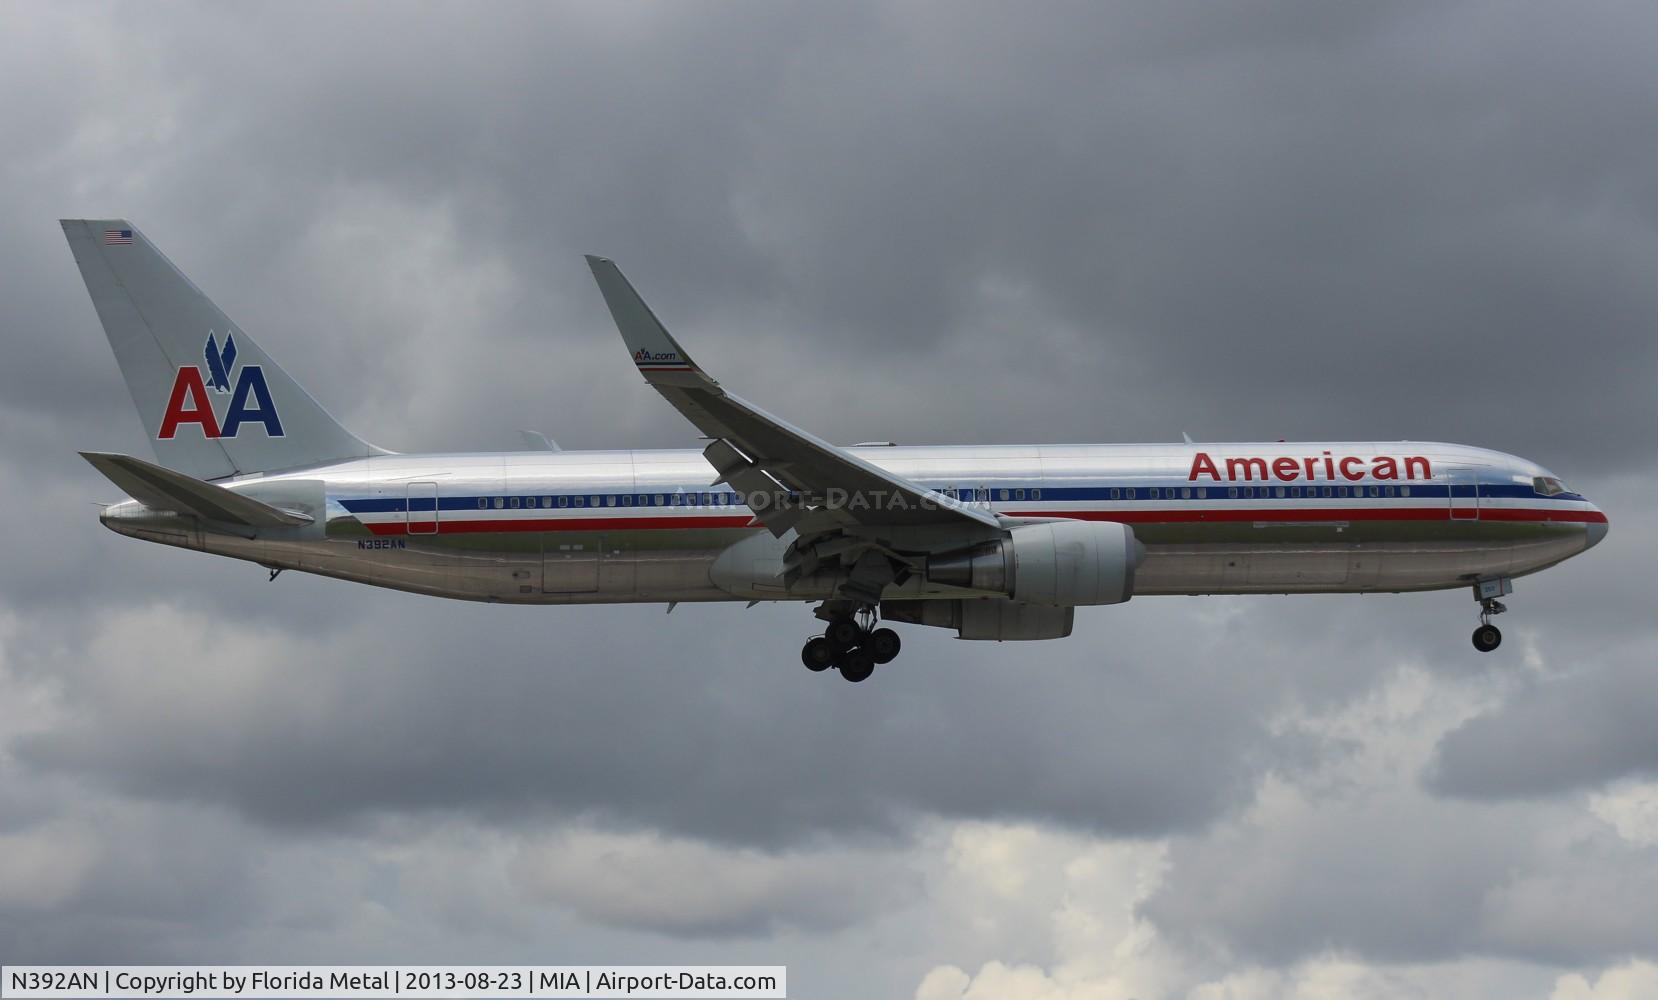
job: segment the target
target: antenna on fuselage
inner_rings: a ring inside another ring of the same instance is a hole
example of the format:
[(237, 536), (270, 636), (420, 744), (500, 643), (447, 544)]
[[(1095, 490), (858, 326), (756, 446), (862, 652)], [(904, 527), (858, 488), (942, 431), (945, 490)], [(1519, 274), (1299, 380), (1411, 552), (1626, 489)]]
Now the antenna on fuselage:
[(523, 442), (528, 450), (558, 452), (562, 450), (557, 443), (541, 432), (520, 429), (519, 433)]

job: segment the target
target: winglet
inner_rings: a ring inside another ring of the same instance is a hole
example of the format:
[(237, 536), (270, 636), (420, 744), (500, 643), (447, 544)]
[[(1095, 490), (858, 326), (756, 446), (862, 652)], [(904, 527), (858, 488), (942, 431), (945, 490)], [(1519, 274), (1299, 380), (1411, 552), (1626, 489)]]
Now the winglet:
[(202, 481), (130, 456), (109, 453), (81, 452), (82, 456), (110, 481), (148, 508), (191, 514), (211, 520), (254, 527), (298, 526), (312, 523), (314, 519), (309, 515), (280, 509), (218, 485)]
[(705, 385), (714, 382), (693, 361), (668, 332), (615, 264), (607, 258), (587, 254), (586, 259), (636, 366), (649, 382), (660, 385)]

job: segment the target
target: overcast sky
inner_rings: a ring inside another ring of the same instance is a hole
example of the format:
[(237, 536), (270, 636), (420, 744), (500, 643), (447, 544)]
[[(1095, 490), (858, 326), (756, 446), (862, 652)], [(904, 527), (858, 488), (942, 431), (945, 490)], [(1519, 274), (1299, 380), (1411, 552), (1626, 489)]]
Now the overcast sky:
[[(0, 5), (0, 524), (0, 958), (8, 962), (786, 963), (794, 996), (1079, 1000), (1441, 996), (1578, 1000), (1658, 995), (1658, 635), (1647, 599), (1658, 554), (1658, 10), (1639, 3), (1313, 3), (1009, 5)], [(580, 254), (613, 255), (695, 357), (743, 395), (835, 441), (969, 442), (1421, 438), (1494, 446), (1544, 463), (1609, 511), (1611, 537), (1590, 555), (1518, 584), (1498, 654), (1474, 653), (1469, 595), (1142, 600), (1083, 612), (1069, 641), (994, 646), (909, 627), (904, 658), (859, 688), (799, 668), (807, 607), (502, 608), (396, 594), (146, 545), (101, 529), (93, 502), (116, 498), (76, 449), (149, 452), (56, 219), (128, 217), (354, 431), (393, 450), (508, 449), (531, 427), (569, 447), (694, 447), (696, 433), (632, 372)]]

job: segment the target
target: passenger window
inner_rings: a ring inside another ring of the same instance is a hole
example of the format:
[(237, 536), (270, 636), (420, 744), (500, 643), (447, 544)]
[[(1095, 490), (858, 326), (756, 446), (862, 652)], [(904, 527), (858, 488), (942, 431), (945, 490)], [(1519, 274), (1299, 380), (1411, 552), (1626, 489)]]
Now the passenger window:
[(1020, 500), (1025, 500), (1025, 489), (1016, 489), (1015, 492), (1015, 499)]
[(1373, 485), (1369, 487), (1369, 493), (1371, 497), (1380, 497), (1380, 491), (1378, 486)]
[(1236, 487), (1228, 487), (1228, 497), (1234, 499), (1239, 498), (1239, 489)]
[(1388, 497), (1394, 497), (1396, 494), (1396, 488), (1390, 485), (1384, 488), (1385, 495)]
[(1326, 498), (1332, 497), (1332, 489), (1329, 485), (1322, 487), (1322, 496)]
[(1348, 487), (1342, 486), (1337, 488), (1337, 495), (1344, 498), (1348, 496)]
[(1009, 491), (1006, 489), (1001, 489), (999, 492), (999, 496), (1000, 500), (1005, 501), (1009, 499)]
[(480, 497), (478, 500), (478, 509), (486, 509), (488, 504), (486, 498)]
[(1399, 488), (1401, 496), (1406, 497), (1411, 496), (1411, 486), (1402, 486)]
[(1197, 497), (1204, 500), (1207, 496), (1207, 492), (1206, 488), (1200, 487), (1196, 491)]
[(1111, 488), (1109, 496), (1113, 500), (1117, 500), (1121, 498), (1121, 488)]
[(622, 506), (629, 507), (633, 505), (633, 495), (622, 495)]
[(1290, 487), (1290, 496), (1293, 498), (1301, 498), (1301, 487)]
[(1033, 489), (1031, 492), (1031, 499), (1038, 501), (1042, 499), (1041, 489)]
[(520, 499), (517, 497), (511, 497), (509, 507), (515, 509), (520, 508)]
[(503, 509), (505, 506), (504, 498), (500, 497), (495, 497), (493, 500), (493, 505), (495, 509)]
[(658, 506), (665, 506), (665, 495), (661, 494), (654, 495), (654, 504)]
[(1275, 494), (1276, 498), (1284, 498), (1286, 495), (1286, 488), (1281, 486), (1275, 488)]
[(609, 507), (613, 507), (617, 506), (617, 497), (614, 495), (606, 495), (604, 498), (605, 506)]
[(1153, 487), (1148, 490), (1149, 497), (1152, 499), (1160, 499), (1160, 492), (1159, 488)]
[[(558, 499), (558, 506), (562, 508), (569, 506), (569, 496), (560, 496)], [(550, 501), (552, 498), (546, 498)]]
[(1189, 488), (1181, 488), (1181, 499), (1191, 499), (1192, 495), (1192, 490)]
[(1136, 488), (1130, 487), (1131, 488), (1126, 488), (1125, 493), (1127, 499), (1131, 500), (1136, 499)]

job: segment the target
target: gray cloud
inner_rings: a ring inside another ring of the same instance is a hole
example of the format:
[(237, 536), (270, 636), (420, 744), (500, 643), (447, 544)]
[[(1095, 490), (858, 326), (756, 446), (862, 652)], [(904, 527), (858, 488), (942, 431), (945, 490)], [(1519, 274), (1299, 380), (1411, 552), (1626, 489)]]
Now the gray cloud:
[(1651, 953), (1658, 944), (1658, 911), (1650, 891), (1652, 850), (1642, 830), (1616, 828), (1602, 814), (1590, 819), (1576, 801), (1495, 805), (1437, 800), (1418, 785), (1419, 768), (1447, 729), (1490, 695), (1490, 679), (1439, 683), (1405, 670), (1350, 705), (1300, 721), (1315, 738), (1337, 737), (1340, 747), (1307, 772), (1267, 778), (1249, 810), (1221, 824), (1210, 836), (1177, 838), (1170, 857), (1169, 877), (1141, 910), (1166, 933), (1195, 947), (1240, 953), (1274, 968), (1328, 954), (1357, 953), (1388, 963), (1433, 963), (1475, 954), (1574, 966)]
[[(789, 928), (818, 932), (839, 929), (916, 892), (918, 879), (896, 856), (877, 852), (818, 852), (808, 855), (775, 855), (751, 851), (721, 852), (701, 843), (665, 840), (654, 836), (608, 834), (592, 830), (570, 830), (559, 837), (527, 848), (512, 863), (514, 875), (532, 894), (561, 903), (602, 924), (651, 929), (667, 935), (751, 935)], [(857, 880), (844, 877), (849, 869), (861, 872)]]
[(1614, 661), (1553, 678), (1513, 697), (1497, 712), (1472, 719), (1445, 737), (1429, 779), (1431, 788), (1443, 793), (1480, 799), (1552, 795), (1575, 788), (1598, 785), (1627, 775), (1658, 775), (1658, 741), (1651, 722), (1658, 714), (1658, 679), (1653, 678), (1654, 650), (1650, 645), (1627, 650)]
[[(502, 815), (590, 815), (740, 843), (779, 846), (832, 833), (893, 832), (917, 811), (954, 816), (1037, 816), (1087, 828), (1149, 834), (1201, 824), (1246, 790), (1247, 762), (1271, 743), (1254, 718), (1249, 676), (1214, 654), (1141, 667), (1098, 655), (1079, 642), (1072, 655), (1013, 660), (936, 637), (916, 638), (933, 668), (891, 673), (884, 697), (854, 701), (830, 686), (801, 686), (793, 660), (794, 616), (711, 608), (665, 618), (657, 608), (553, 613), (561, 621), (532, 626), (521, 609), (490, 609), (496, 628), (479, 631), (477, 609), (428, 607), (418, 629), (392, 600), (331, 635), (299, 637), (267, 624), (249, 625), (151, 604), (94, 625), (80, 644), (20, 664), (26, 676), (53, 678), (76, 711), (57, 726), (17, 742), (18, 758), (35, 766), (93, 774), (135, 793), (231, 804), (251, 817), (282, 825), (329, 824), (381, 810), (482, 810)], [(179, 663), (179, 649), (223, 650), (228, 656)], [(712, 646), (691, 644), (712, 627), (728, 634)], [(1171, 769), (1184, 775), (1178, 784), (1158, 779)]]

